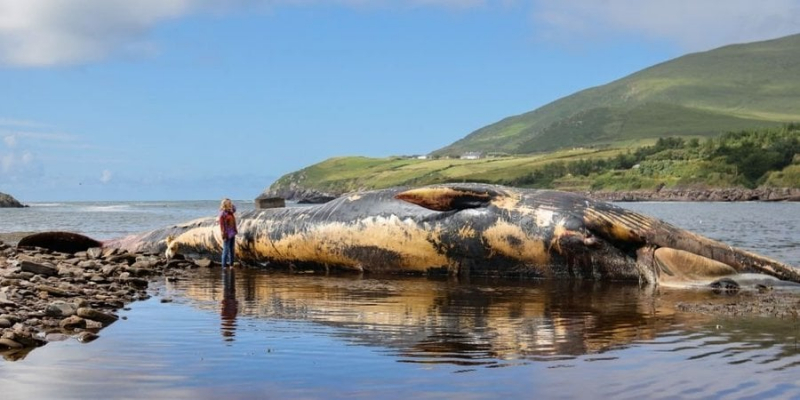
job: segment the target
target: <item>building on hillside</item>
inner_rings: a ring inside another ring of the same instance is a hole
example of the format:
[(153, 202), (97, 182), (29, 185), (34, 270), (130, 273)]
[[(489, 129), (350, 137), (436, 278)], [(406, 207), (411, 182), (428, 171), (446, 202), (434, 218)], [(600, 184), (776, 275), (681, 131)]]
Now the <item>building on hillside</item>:
[(482, 158), (482, 152), (464, 152), (460, 157), (460, 159), (465, 160), (474, 160)]

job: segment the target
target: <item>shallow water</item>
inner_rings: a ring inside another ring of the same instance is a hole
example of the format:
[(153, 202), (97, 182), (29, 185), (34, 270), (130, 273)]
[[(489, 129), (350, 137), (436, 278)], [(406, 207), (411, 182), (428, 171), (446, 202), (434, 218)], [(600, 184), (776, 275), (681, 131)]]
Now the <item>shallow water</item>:
[[(724, 318), (677, 312), (674, 305), (682, 301), (705, 302), (736, 301), (710, 293), (693, 291), (647, 291), (635, 285), (476, 279), (462, 280), (366, 275), (291, 275), (276, 271), (200, 269), (190, 280), (156, 285), (152, 300), (135, 303), (119, 314), (126, 318), (101, 331), (99, 340), (85, 344), (72, 340), (51, 343), (16, 362), (0, 362), (0, 383), (4, 398), (279, 398), (491, 399), (496, 398), (800, 398), (800, 322), (795, 318)], [(794, 203), (681, 203), (628, 203), (622, 204), (695, 231), (797, 265), (800, 260), (800, 204)], [(173, 223), (167, 211), (151, 223)]]
[[(219, 205), (219, 201), (161, 201), (139, 202), (118, 202), (103, 201), (99, 202), (76, 202), (30, 203), (28, 208), (0, 208), (0, 232), (70, 231), (84, 234), (99, 240), (105, 240), (154, 229), (177, 223), (214, 215)], [(236, 202), (239, 212), (253, 210), (253, 202)]]

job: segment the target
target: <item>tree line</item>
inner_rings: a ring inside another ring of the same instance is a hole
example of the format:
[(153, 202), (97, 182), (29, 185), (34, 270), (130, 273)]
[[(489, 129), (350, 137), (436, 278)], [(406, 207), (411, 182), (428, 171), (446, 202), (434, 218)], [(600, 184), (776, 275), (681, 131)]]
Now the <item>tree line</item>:
[(703, 161), (731, 169), (737, 182), (747, 187), (755, 187), (764, 181), (770, 172), (781, 170), (794, 162), (800, 162), (800, 124), (791, 123), (779, 128), (770, 128), (726, 133), (718, 137), (702, 140), (695, 138), (667, 137), (659, 138), (654, 145), (642, 147), (624, 152), (610, 158), (587, 158), (569, 162), (557, 161), (546, 164), (523, 176), (503, 180), (499, 183), (514, 186), (545, 188), (552, 187), (554, 181), (569, 175), (587, 177), (606, 173), (612, 171), (623, 171), (630, 170), (646, 160), (666, 160)]

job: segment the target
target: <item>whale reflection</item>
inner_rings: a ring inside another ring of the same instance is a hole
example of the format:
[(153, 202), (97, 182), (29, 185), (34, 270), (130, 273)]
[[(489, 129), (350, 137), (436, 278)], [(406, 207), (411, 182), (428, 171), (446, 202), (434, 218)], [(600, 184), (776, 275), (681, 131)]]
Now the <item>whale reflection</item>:
[[(465, 280), (343, 275), (339, 276), (297, 275), (246, 269), (223, 272), (221, 283), (219, 270), (199, 271), (197, 276), (176, 286), (200, 308), (219, 303), (219, 287), (223, 286), (221, 329), (227, 340), (234, 340), (237, 318), (308, 321), (338, 328), (334, 335), (359, 344), (385, 347), (403, 362), (448, 363), (463, 365), (491, 365), (515, 360), (526, 361), (559, 359), (597, 353), (656, 338), (658, 334), (675, 326), (678, 315), (673, 309), (675, 301), (648, 292), (637, 285), (591, 282)], [(683, 291), (680, 296), (704, 296), (708, 294)]]

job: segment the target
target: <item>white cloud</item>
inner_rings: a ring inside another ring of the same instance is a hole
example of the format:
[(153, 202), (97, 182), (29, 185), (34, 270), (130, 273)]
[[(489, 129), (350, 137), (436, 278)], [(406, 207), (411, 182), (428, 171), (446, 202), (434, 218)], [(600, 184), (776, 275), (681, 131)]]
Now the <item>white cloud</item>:
[(16, 128), (20, 127), (27, 128), (49, 128), (50, 126), (45, 124), (34, 121), (0, 117), (0, 128), (5, 128), (12, 127)]
[(795, 21), (800, 20), (800, 0), (611, 0), (599, 1), (577, 0), (279, 0), (0, 0), (0, 64), (19, 66), (51, 66), (90, 63), (115, 55), (152, 55), (159, 49), (150, 37), (151, 30), (162, 23), (200, 13), (258, 12), (283, 7), (309, 7), (333, 4), (344, 7), (375, 9), (408, 9), (412, 8), (467, 9), (486, 7), (532, 6), (537, 30), (546, 39), (566, 42), (600, 38), (613, 38), (617, 35), (635, 35), (674, 42), (689, 50), (700, 50), (736, 42), (746, 42), (777, 37), (799, 32)]
[(14, 178), (27, 175), (33, 167), (36, 167), (33, 154), (27, 151), (24, 151), (20, 153), (14, 153), (0, 154), (0, 172), (2, 172), (4, 178)]
[(101, 59), (113, 52), (146, 48), (146, 33), (156, 24), (167, 19), (179, 17), (191, 9), (192, 0), (32, 0), (0, 0), (0, 62), (11, 65), (30, 66), (43, 66), (61, 64), (72, 64)]
[(22, 139), (28, 139), (39, 142), (72, 142), (76, 140), (76, 136), (64, 133), (54, 132), (28, 131), (13, 131), (13, 133), (8, 134), (4, 140), (11, 135), (15, 143)]
[(539, 25), (538, 29), (547, 40), (569, 41), (602, 38), (612, 38), (618, 35), (642, 35), (652, 39), (673, 42), (690, 51), (705, 50), (727, 44), (749, 42), (774, 38), (800, 32), (800, 0), (721, 0), (717, 1), (685, 0), (607, 0), (603, 1), (563, 0), (557, 1), (537, 0), (535, 10), (535, 19)]
[(28, 165), (32, 163), (33, 159), (33, 157), (32, 153), (26, 151), (22, 153), (21, 162), (24, 165)]
[(17, 145), (17, 140), (15, 135), (5, 135), (3, 139), (5, 143), (8, 148), (13, 148)]
[[(26, 182), (32, 185), (38, 184), (37, 180), (45, 175), (45, 167), (48, 159), (65, 153), (64, 149), (87, 145), (83, 143), (78, 136), (60, 132), (54, 126), (34, 121), (0, 117), (0, 136), (4, 144), (5, 152), (0, 152), (0, 183), (17, 182)], [(95, 160), (90, 157), (72, 157), (67, 161), (71, 164), (85, 160)]]
[(15, 157), (13, 153), (9, 154), (0, 155), (0, 170), (4, 175), (9, 174), (15, 162)]
[(103, 170), (101, 174), (100, 181), (101, 182), (104, 184), (105, 184), (111, 181), (113, 175), (111, 171), (109, 170)]
[(270, 9), (282, 6), (312, 6), (322, 4), (335, 4), (346, 7), (369, 8), (393, 7), (397, 8), (434, 7), (462, 9), (496, 3), (506, 4), (515, 0), (0, 0), (0, 64), (36, 67), (79, 64), (100, 60), (114, 54), (139, 55), (157, 53), (157, 45), (149, 40), (149, 34), (159, 23), (201, 12), (219, 13)]

